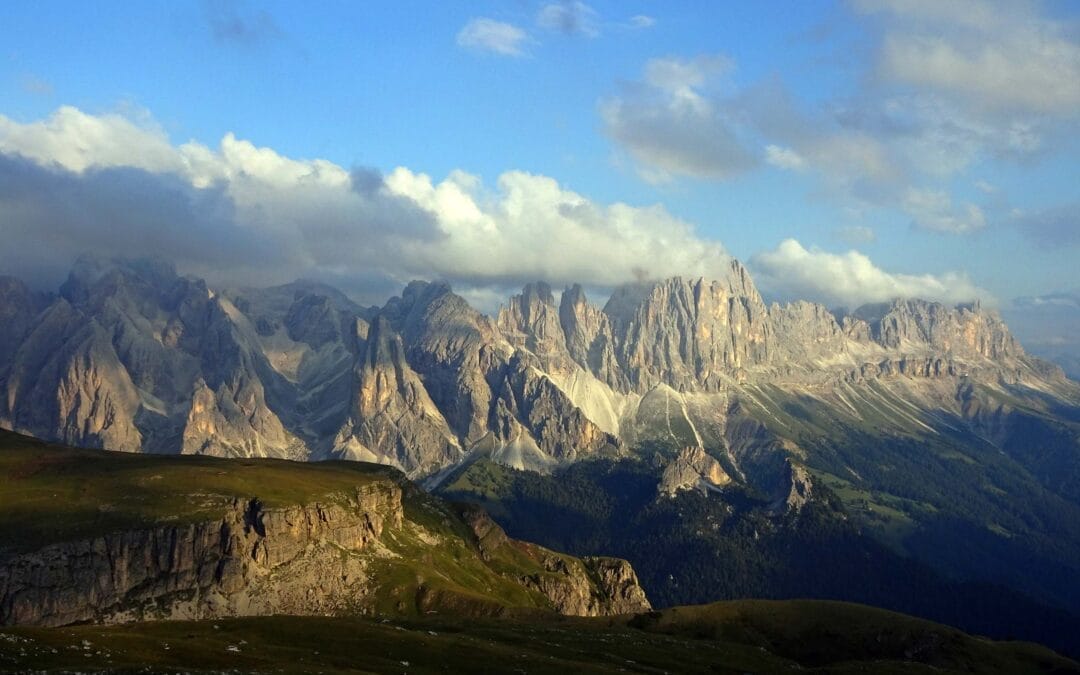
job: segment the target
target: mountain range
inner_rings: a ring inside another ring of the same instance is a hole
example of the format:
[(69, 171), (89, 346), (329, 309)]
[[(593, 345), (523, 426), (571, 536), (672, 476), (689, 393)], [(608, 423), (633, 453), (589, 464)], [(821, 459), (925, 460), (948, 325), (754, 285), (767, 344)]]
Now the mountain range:
[(893, 426), (929, 428), (927, 421), (957, 418), (993, 436), (992, 403), (1018, 398), (1042, 410), (1076, 403), (1080, 387), (1052, 365), (1027, 355), (999, 318), (976, 303), (954, 307), (914, 300), (860, 308), (842, 317), (815, 303), (765, 304), (745, 269), (733, 260), (727, 279), (673, 279), (618, 287), (601, 310), (589, 303), (580, 285), (567, 288), (558, 303), (545, 283), (529, 284), (491, 319), (472, 308), (444, 283), (413, 282), (381, 308), (362, 308), (329, 286), (305, 282), (267, 289), (214, 290), (198, 279), (182, 277), (161, 261), (80, 259), (56, 296), (35, 294), (14, 278), (0, 279), (0, 385), (0, 424), (13, 430), (81, 446), (130, 451), (303, 459), (360, 459), (389, 464), (422, 479), (482, 454), (512, 467), (547, 471), (588, 456), (623, 453), (654, 441), (719, 450), (726, 472), (739, 479), (753, 473), (762, 443), (748, 437), (747, 420), (795, 433), (789, 405), (772, 395), (797, 396), (832, 409), (838, 418), (865, 419), (870, 411)]
[[(975, 302), (952, 307), (911, 298), (839, 312), (810, 302), (765, 303), (744, 266), (732, 260), (723, 279), (661, 279), (617, 287), (601, 309), (575, 284), (557, 296), (545, 283), (528, 284), (491, 318), (473, 308), (444, 282), (413, 282), (381, 307), (361, 307), (330, 286), (307, 281), (266, 289), (218, 289), (158, 261), (81, 258), (56, 294), (39, 294), (12, 277), (0, 279), (0, 427), (76, 446), (149, 453), (308, 460), (347, 459), (389, 464), (435, 491), (484, 504), (511, 534), (574, 553), (596, 544), (631, 560), (653, 602), (700, 602), (754, 592), (716, 556), (722, 541), (740, 541), (744, 551), (829, 530), (818, 546), (844, 539), (844, 551), (916, 563), (938, 584), (974, 582), (1005, 589), (1032, 611), (1080, 613), (1080, 386), (1057, 367), (1027, 354), (997, 314)], [(812, 595), (811, 580), (798, 577), (799, 554), (816, 549), (809, 544), (782, 554), (760, 550), (756, 570), (783, 568), (776, 586), (789, 595)], [(680, 546), (698, 546), (700, 554), (677, 557), (725, 574), (707, 585), (699, 568), (649, 558), (648, 537), (681, 529)], [(562, 533), (536, 520), (581, 517), (582, 527)], [(601, 527), (622, 539), (585, 537)], [(608, 506), (602, 519), (588, 510)]]

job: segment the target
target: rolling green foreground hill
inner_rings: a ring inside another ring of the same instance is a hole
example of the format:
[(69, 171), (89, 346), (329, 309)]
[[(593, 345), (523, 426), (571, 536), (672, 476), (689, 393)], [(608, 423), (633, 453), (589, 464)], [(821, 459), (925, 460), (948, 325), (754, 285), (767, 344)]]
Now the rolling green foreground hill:
[(279, 616), (195, 622), (159, 622), (117, 626), (81, 626), (62, 628), (11, 628), (0, 630), (0, 669), (42, 672), (137, 672), (324, 673), (369, 672), (381, 673), (504, 672), (549, 673), (766, 673), (789, 672), (871, 673), (1076, 673), (1080, 666), (1034, 644), (989, 642), (937, 624), (862, 606), (820, 601), (740, 601), (678, 608), (632, 617), (602, 618), (471, 619), (439, 615), (413, 620)]
[(598, 616), (649, 608), (630, 565), (612, 558), (572, 558), (528, 543), (511, 540), (481, 511), (451, 505), (418, 489), (392, 468), (355, 462), (297, 463), (278, 460), (235, 461), (203, 457), (138, 455), (58, 447), (0, 431), (0, 620), (0, 624), (64, 625), (79, 622), (113, 622), (165, 618), (206, 618), (270, 614), (421, 614), (446, 608), (470, 616), (545, 611)]

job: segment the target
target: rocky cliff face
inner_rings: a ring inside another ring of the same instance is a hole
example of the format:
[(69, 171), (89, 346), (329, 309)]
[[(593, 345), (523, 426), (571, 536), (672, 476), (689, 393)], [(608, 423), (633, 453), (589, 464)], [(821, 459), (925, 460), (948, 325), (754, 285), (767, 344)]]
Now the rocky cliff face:
[(589, 303), (581, 286), (576, 284), (564, 290), (560, 304), (559, 315), (567, 350), (571, 358), (585, 370), (593, 373), (604, 383), (616, 390), (625, 390), (629, 385), (617, 364), (614, 349), (614, 340), (608, 315)]
[(47, 304), (47, 298), (34, 293), (24, 284), (16, 278), (0, 276), (0, 375), (4, 372), (18, 347), (30, 329), (34, 318)]
[(142, 437), (134, 422), (140, 403), (137, 390), (128, 373), (122, 366), (105, 329), (96, 321), (61, 299), (44, 311), (27, 337), (11, 359), (4, 383), (4, 409), (0, 417), (5, 426), (38, 431), (43, 436), (74, 444), (111, 447), (118, 450), (137, 451), (141, 449)]
[(705, 492), (711, 489), (718, 489), (732, 481), (716, 459), (710, 456), (699, 446), (683, 448), (675, 458), (673, 458), (664, 469), (659, 487), (659, 492), (672, 496), (685, 489), (698, 489)]
[(599, 616), (640, 613), (651, 608), (632, 568), (625, 560), (591, 557), (570, 561), (555, 555), (546, 555), (541, 557), (546, 570), (520, 578), (523, 585), (537, 590), (550, 600), (558, 613), (575, 616)]
[(542, 360), (545, 370), (567, 366), (565, 362), (569, 355), (566, 345), (567, 341), (560, 322), (560, 317), (550, 286), (541, 282), (526, 285), (521, 294), (511, 297), (508, 305), (499, 312), (496, 325), (513, 347), (527, 350)]
[(460, 459), (462, 452), (457, 440), (439, 409), (431, 399), (419, 376), (409, 365), (402, 340), (385, 318), (378, 317), (368, 330), (362, 358), (356, 368), (356, 385), (350, 421), (341, 431), (336, 442), (336, 451), (348, 458), (390, 464), (403, 469), (429, 473)]
[[(403, 494), (419, 495), (414, 486), (387, 479), (363, 483), (348, 493), (335, 493), (311, 504), (265, 508), (257, 499), (235, 500), (219, 517), (178, 524), (162, 524), (51, 544), (29, 553), (10, 554), (0, 559), (0, 624), (55, 626), (84, 622), (111, 623), (155, 619), (189, 619), (277, 614), (362, 614), (387, 603), (385, 598), (415, 597), (414, 602), (438, 610), (439, 595), (422, 578), (448, 579), (463, 588), (475, 583), (476, 567), (451, 563), (428, 570), (422, 561), (446, 555), (457, 561), (478, 555), (493, 566), (477, 595), (492, 594), (487, 606), (502, 612), (534, 594), (536, 599), (521, 607), (548, 608), (563, 614), (597, 616), (650, 609), (630, 564), (618, 559), (576, 559), (510, 539), (484, 513), (472, 508), (465, 519), (476, 534), (475, 542), (454, 541), (453, 526), (433, 530), (407, 517)], [(446, 519), (455, 517), (436, 501), (425, 497), (424, 508)], [(413, 590), (401, 585), (398, 560), (418, 582)], [(504, 600), (491, 585), (517, 587), (516, 601)], [(500, 553), (505, 546), (515, 550), (508, 558)]]
[(362, 551), (375, 544), (385, 527), (401, 526), (401, 490), (391, 483), (361, 487), (343, 503), (265, 511), (257, 501), (238, 502), (219, 520), (116, 533), (87, 540), (56, 544), (0, 563), (0, 623), (53, 626), (81, 622), (115, 622), (162, 618), (199, 618), (272, 614), (324, 614), (342, 610), (365, 593), (364, 562), (341, 551)]
[(617, 343), (616, 355), (630, 385), (640, 392), (662, 383), (681, 391), (700, 389), (715, 391), (721, 386), (723, 376), (768, 360), (772, 327), (768, 320), (767, 309), (743, 266), (733, 262), (728, 278), (715, 281), (671, 279), (643, 288), (618, 291), (603, 309), (611, 320)]
[[(580, 285), (566, 288), (559, 299), (545, 283), (528, 284), (493, 320), (477, 312), (443, 283), (414, 282), (382, 308), (361, 308), (330, 287), (304, 282), (273, 289), (214, 292), (200, 280), (179, 277), (169, 266), (154, 262), (81, 260), (52, 303), (11, 280), (0, 281), (0, 316), (8, 319), (0, 330), (0, 425), (77, 445), (167, 453), (197, 453), (223, 456), (362, 459), (391, 464), (416, 477), (435, 476), (479, 453), (515, 467), (546, 471), (584, 457), (624, 453), (643, 443), (669, 445), (671, 452), (702, 445), (720, 457), (732, 454), (724, 439), (732, 405), (763, 422), (782, 418), (767, 390), (779, 386), (786, 396), (806, 395), (841, 410), (858, 409), (862, 398), (879, 396), (878, 383), (909, 404), (899, 410), (930, 408), (957, 414), (955, 388), (972, 379), (996, 387), (1029, 387), (1059, 397), (1076, 396), (1076, 388), (1059, 371), (1027, 356), (998, 316), (975, 304), (952, 307), (915, 300), (865, 307), (842, 317), (809, 302), (766, 306), (744, 267), (734, 260), (722, 279), (670, 279), (618, 287), (601, 310), (588, 302)], [(728, 470), (739, 481), (740, 466)]]
[(648, 611), (651, 607), (631, 565), (623, 559), (595, 556), (576, 559), (550, 552), (530, 544), (522, 544), (509, 539), (503, 530), (483, 510), (471, 505), (461, 505), (458, 510), (474, 534), (478, 546), (485, 558), (489, 558), (505, 546), (517, 546), (541, 563), (543, 569), (518, 578), (524, 586), (537, 590), (549, 600), (559, 613), (577, 616), (598, 616), (626, 614)]
[(16, 352), (4, 382), (7, 426), (38, 436), (84, 446), (137, 451), (202, 453), (226, 456), (303, 456), (303, 443), (287, 430), (267, 402), (266, 389), (274, 384), (247, 321), (226, 298), (215, 296), (202, 281), (179, 278), (168, 265), (142, 261), (114, 263), (81, 259), (61, 289), (61, 296), (33, 320), (33, 327)]

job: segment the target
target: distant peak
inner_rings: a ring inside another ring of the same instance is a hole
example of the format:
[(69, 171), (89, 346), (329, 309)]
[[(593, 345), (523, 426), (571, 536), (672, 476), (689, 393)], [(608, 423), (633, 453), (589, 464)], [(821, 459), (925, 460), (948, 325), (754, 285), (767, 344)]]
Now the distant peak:
[(439, 296), (448, 293), (452, 293), (452, 289), (449, 283), (444, 281), (435, 281), (413, 280), (407, 284), (402, 293), (402, 299), (409, 301), (415, 301), (422, 298), (430, 298)]
[(522, 293), (522, 298), (525, 303), (531, 304), (534, 300), (538, 300), (545, 305), (555, 305), (553, 293), (549, 284), (542, 281), (538, 281), (524, 285)]
[(155, 288), (164, 289), (178, 278), (176, 270), (172, 263), (160, 257), (143, 257), (139, 258), (109, 257), (90, 254), (83, 254), (76, 259), (67, 279), (61, 287), (60, 292), (63, 297), (76, 302), (84, 300), (90, 288), (109, 275), (118, 274), (124, 277), (137, 279)]
[(561, 298), (561, 305), (571, 306), (583, 304), (587, 303), (586, 295), (582, 286), (578, 282), (564, 288)]
[(122, 256), (105, 256), (84, 253), (75, 260), (70, 275), (89, 280), (92, 283), (111, 271), (116, 270), (131, 272), (144, 277), (156, 279), (161, 278), (172, 279), (177, 276), (175, 266), (165, 258), (158, 256), (151, 256), (130, 258)]

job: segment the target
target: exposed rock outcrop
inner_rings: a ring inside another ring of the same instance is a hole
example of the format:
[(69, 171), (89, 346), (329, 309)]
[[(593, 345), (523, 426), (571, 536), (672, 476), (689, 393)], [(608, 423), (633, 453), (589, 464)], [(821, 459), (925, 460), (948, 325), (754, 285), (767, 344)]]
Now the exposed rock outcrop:
[(648, 611), (651, 607), (631, 565), (625, 560), (606, 557), (586, 557), (579, 560), (553, 553), (532, 545), (511, 541), (486, 512), (476, 506), (462, 504), (457, 509), (474, 533), (477, 544), (485, 557), (489, 557), (502, 546), (519, 546), (528, 556), (541, 560), (544, 570), (521, 578), (523, 585), (541, 592), (553, 605), (559, 613), (578, 616), (625, 614)]
[(644, 287), (638, 286), (618, 289), (603, 310), (609, 316), (616, 339), (616, 356), (629, 384), (639, 393), (659, 384), (665, 384), (681, 391), (703, 389), (711, 392), (720, 388), (724, 375), (767, 361), (773, 329), (768, 317), (768, 311), (745, 269), (733, 260), (728, 278), (713, 281), (673, 278)]
[(267, 400), (267, 389), (276, 386), (247, 319), (224, 297), (216, 297), (201, 280), (179, 278), (170, 265), (155, 261), (114, 261), (85, 258), (78, 261), (56, 300), (33, 320), (33, 328), (22, 342), (4, 382), (8, 427), (42, 437), (90, 447), (174, 453), (182, 452), (236, 456), (306, 456), (303, 442), (286, 428)]
[(386, 527), (401, 526), (401, 489), (389, 481), (358, 488), (345, 502), (266, 510), (256, 501), (238, 502), (218, 520), (114, 533), (88, 540), (56, 544), (0, 563), (0, 624), (57, 626), (78, 622), (115, 622), (160, 618), (200, 618), (280, 613), (325, 614), (341, 610), (365, 594), (364, 562), (341, 551), (360, 551), (374, 544)]
[(593, 557), (580, 560), (572, 560), (556, 555), (547, 555), (543, 560), (546, 572), (533, 574), (521, 579), (523, 585), (537, 590), (550, 600), (558, 613), (576, 616), (591, 616), (634, 613), (651, 610), (651, 606), (646, 598), (630, 565), (625, 560)]
[(12, 277), (0, 276), (0, 378), (18, 347), (30, 329), (34, 318), (44, 305), (45, 298), (32, 292), (24, 283)]
[(671, 496), (685, 489), (696, 489), (706, 492), (711, 489), (718, 489), (731, 482), (730, 476), (725, 472), (720, 463), (699, 446), (685, 447), (664, 469), (658, 489), (661, 493)]
[(575, 284), (564, 291), (560, 303), (559, 314), (568, 353), (572, 359), (584, 369), (593, 373), (601, 381), (616, 390), (626, 390), (629, 385), (617, 363), (614, 348), (614, 340), (608, 315), (599, 309), (588, 303), (584, 291), (580, 285)]
[(498, 313), (497, 325), (501, 332), (514, 347), (526, 349), (541, 359), (545, 369), (565, 367), (569, 355), (566, 349), (566, 341), (550, 286), (542, 282), (526, 284), (521, 294), (511, 297), (508, 305)]
[(808, 471), (803, 467), (788, 459), (785, 463), (785, 470), (773, 504), (773, 509), (782, 513), (798, 513), (810, 501), (813, 491), (813, 481)]
[(543, 456), (557, 462), (570, 461), (604, 451), (615, 452), (620, 448), (617, 438), (603, 431), (582, 412), (563, 391), (539, 370), (527, 364), (525, 359), (515, 356), (506, 369), (502, 383), (495, 389), (497, 397), (493, 423), (496, 436), (505, 441), (513, 440), (518, 423), (526, 430)]
[[(470, 505), (451, 509), (402, 479), (390, 477), (363, 481), (351, 490), (330, 493), (316, 502), (268, 508), (255, 499), (236, 499), (222, 507), (220, 517), (179, 513), (175, 523), (159, 523), (87, 538), (48, 544), (29, 553), (7, 548), (0, 557), (0, 625), (56, 626), (84, 622), (111, 623), (159, 619), (190, 619), (277, 614), (362, 614), (393, 604), (401, 611), (460, 610), (462, 606), (486, 613), (542, 609), (582, 616), (619, 614), (650, 609), (633, 569), (626, 561), (607, 558), (578, 559), (512, 539), (482, 511)], [(471, 541), (460, 536), (466, 525), (474, 533)], [(170, 466), (160, 469), (168, 479)], [(438, 524), (423, 524), (433, 516)]]
[(59, 300), (44, 312), (13, 358), (4, 383), (4, 397), (0, 422), (5, 426), (75, 445), (133, 451), (141, 450), (142, 436), (134, 424), (140, 403), (138, 393), (127, 371), (123, 368), (104, 328), (65, 301)]
[(353, 459), (390, 464), (407, 471), (431, 472), (458, 460), (462, 454), (458, 442), (438, 408), (431, 399), (420, 378), (407, 362), (403, 344), (386, 319), (378, 317), (367, 333), (363, 357), (357, 366), (355, 391), (350, 422), (340, 433), (335, 443), (337, 454)]

